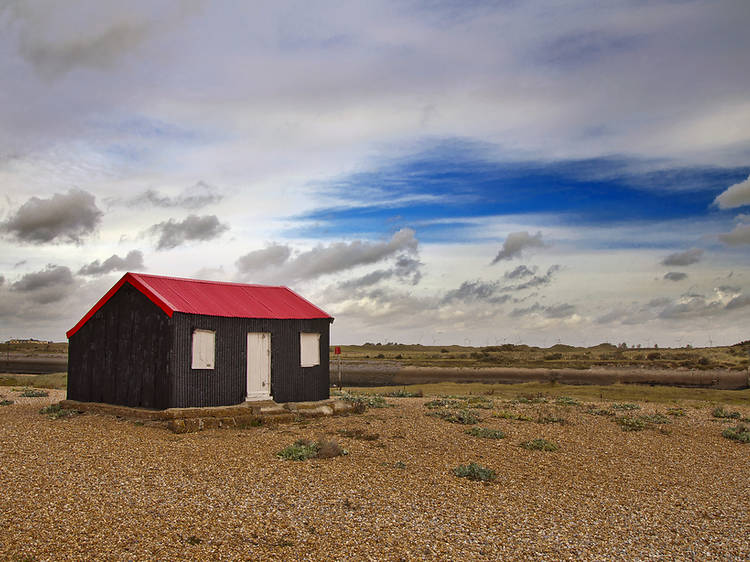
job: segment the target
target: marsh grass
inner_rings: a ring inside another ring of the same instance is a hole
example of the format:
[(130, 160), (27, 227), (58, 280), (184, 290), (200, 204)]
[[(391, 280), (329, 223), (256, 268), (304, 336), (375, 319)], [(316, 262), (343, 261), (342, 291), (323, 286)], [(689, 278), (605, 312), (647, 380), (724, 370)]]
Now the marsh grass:
[[(512, 400), (520, 396), (534, 396), (541, 393), (553, 397), (562, 395), (576, 399), (582, 402), (600, 402), (621, 403), (644, 402), (671, 404), (684, 401), (690, 404), (704, 404), (747, 405), (750, 401), (750, 389), (740, 390), (725, 390), (630, 384), (590, 385), (564, 385), (540, 382), (513, 384), (464, 383), (446, 382), (439, 383), (408, 385), (404, 388), (410, 391), (421, 390), (425, 396), (476, 395), (492, 395), (495, 400)], [(358, 387), (352, 390), (364, 394), (380, 394), (391, 391), (394, 387)]]

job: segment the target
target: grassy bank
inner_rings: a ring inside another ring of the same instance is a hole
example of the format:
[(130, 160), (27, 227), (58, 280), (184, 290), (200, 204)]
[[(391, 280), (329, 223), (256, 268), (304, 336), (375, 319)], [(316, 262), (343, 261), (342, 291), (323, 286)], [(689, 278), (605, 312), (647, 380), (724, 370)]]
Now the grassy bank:
[(682, 401), (693, 401), (697, 403), (750, 405), (750, 389), (737, 390), (691, 389), (687, 388), (660, 386), (615, 384), (611, 385), (562, 385), (551, 383), (496, 384), (472, 383), (439, 383), (410, 385), (399, 387), (371, 387), (345, 388), (345, 391), (372, 394), (389, 394), (400, 389), (412, 393), (422, 393), (426, 396), (475, 395), (487, 395), (503, 399), (513, 399), (522, 396), (546, 395), (552, 398), (565, 396), (584, 401), (595, 401), (599, 400), (616, 402), (633, 401), (659, 403), (668, 403)]
[(51, 374), (36, 375), (14, 374), (0, 374), (0, 386), (31, 387), (53, 389), (67, 389), (67, 373), (53, 373)]
[(342, 354), (336, 357), (331, 347), (331, 359), (341, 357), (343, 361), (397, 362), (403, 365), (430, 367), (502, 367), (525, 368), (565, 368), (586, 369), (594, 367), (626, 367), (660, 369), (694, 369), (698, 370), (717, 369), (742, 370), (750, 366), (750, 343), (745, 342), (732, 346), (701, 348), (633, 348), (605, 343), (586, 348), (558, 344), (548, 348), (507, 344), (481, 347), (453, 346), (431, 346), (396, 344), (367, 344), (355, 346), (341, 346)]

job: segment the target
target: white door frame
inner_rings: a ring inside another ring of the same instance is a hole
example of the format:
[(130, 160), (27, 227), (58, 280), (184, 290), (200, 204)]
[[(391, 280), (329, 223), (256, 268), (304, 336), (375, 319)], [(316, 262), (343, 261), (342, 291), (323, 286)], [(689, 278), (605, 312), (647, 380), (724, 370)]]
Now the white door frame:
[(267, 400), (271, 398), (270, 393), (271, 358), (271, 334), (268, 332), (248, 332), (246, 352), (247, 359), (246, 370), (246, 391), (247, 389), (246, 401)]

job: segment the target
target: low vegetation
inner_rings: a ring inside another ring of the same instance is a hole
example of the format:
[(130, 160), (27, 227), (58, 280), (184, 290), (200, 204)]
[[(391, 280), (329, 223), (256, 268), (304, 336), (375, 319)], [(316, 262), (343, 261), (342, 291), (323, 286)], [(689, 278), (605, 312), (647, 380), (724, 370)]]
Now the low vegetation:
[(539, 438), (520, 443), (519, 447), (529, 450), (536, 450), (541, 451), (554, 452), (559, 449), (558, 445), (553, 442), (547, 440), (542, 438)]
[(20, 394), (19, 396), (24, 397), (34, 398), (39, 397), (45, 397), (49, 396), (49, 392), (45, 390), (36, 389), (32, 388), (25, 388)]
[(54, 373), (52, 374), (29, 375), (7, 374), (0, 375), (0, 386), (23, 387), (28, 387), (48, 389), (67, 389), (67, 373)]
[(750, 443), (750, 427), (744, 424), (740, 424), (735, 427), (731, 427), (727, 428), (722, 432), (722, 436), (728, 439), (734, 440), (738, 441), (742, 443)]
[(333, 396), (348, 402), (368, 408), (384, 408), (389, 406), (384, 397), (376, 394), (354, 393), (350, 393), (342, 391), (331, 392)]
[(740, 419), (742, 414), (738, 411), (729, 411), (723, 406), (717, 406), (712, 412), (713, 417), (723, 419)]
[(439, 418), (449, 422), (458, 424), (471, 425), (479, 423), (482, 420), (472, 412), (465, 409), (458, 410), (438, 410), (427, 413), (427, 415)]
[(653, 414), (629, 415), (614, 418), (614, 421), (620, 425), (623, 431), (639, 431), (653, 427), (655, 425), (662, 425), (671, 423), (671, 421), (666, 415), (658, 413)]
[(453, 470), (454, 474), (458, 477), (465, 478), (476, 481), (490, 482), (496, 480), (496, 475), (493, 470), (482, 466), (476, 463), (471, 463), (467, 465), (460, 465)]
[(346, 450), (341, 448), (335, 440), (329, 440), (321, 438), (316, 441), (312, 441), (304, 439), (299, 439), (293, 444), (283, 449), (277, 453), (277, 457), (286, 460), (302, 461), (314, 458), (323, 459), (349, 454)]
[(73, 409), (69, 409), (63, 408), (58, 404), (54, 404), (47, 406), (40, 409), (38, 413), (46, 415), (51, 419), (56, 419), (69, 417), (77, 415), (81, 413), (80, 411)]
[(505, 433), (500, 430), (493, 429), (481, 427), (473, 427), (465, 431), (465, 433), (470, 435), (476, 437), (491, 439), (502, 439), (506, 437)]

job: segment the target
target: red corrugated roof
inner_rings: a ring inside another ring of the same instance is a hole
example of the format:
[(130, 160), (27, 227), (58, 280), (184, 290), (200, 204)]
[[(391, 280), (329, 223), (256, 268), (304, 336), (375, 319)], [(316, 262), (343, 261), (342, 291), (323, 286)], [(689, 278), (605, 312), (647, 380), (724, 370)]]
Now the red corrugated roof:
[(275, 319), (323, 319), (332, 317), (286, 287), (254, 285), (198, 280), (132, 273), (126, 273), (67, 334), (68, 339), (127, 282), (141, 292), (171, 317), (174, 312), (229, 317)]

